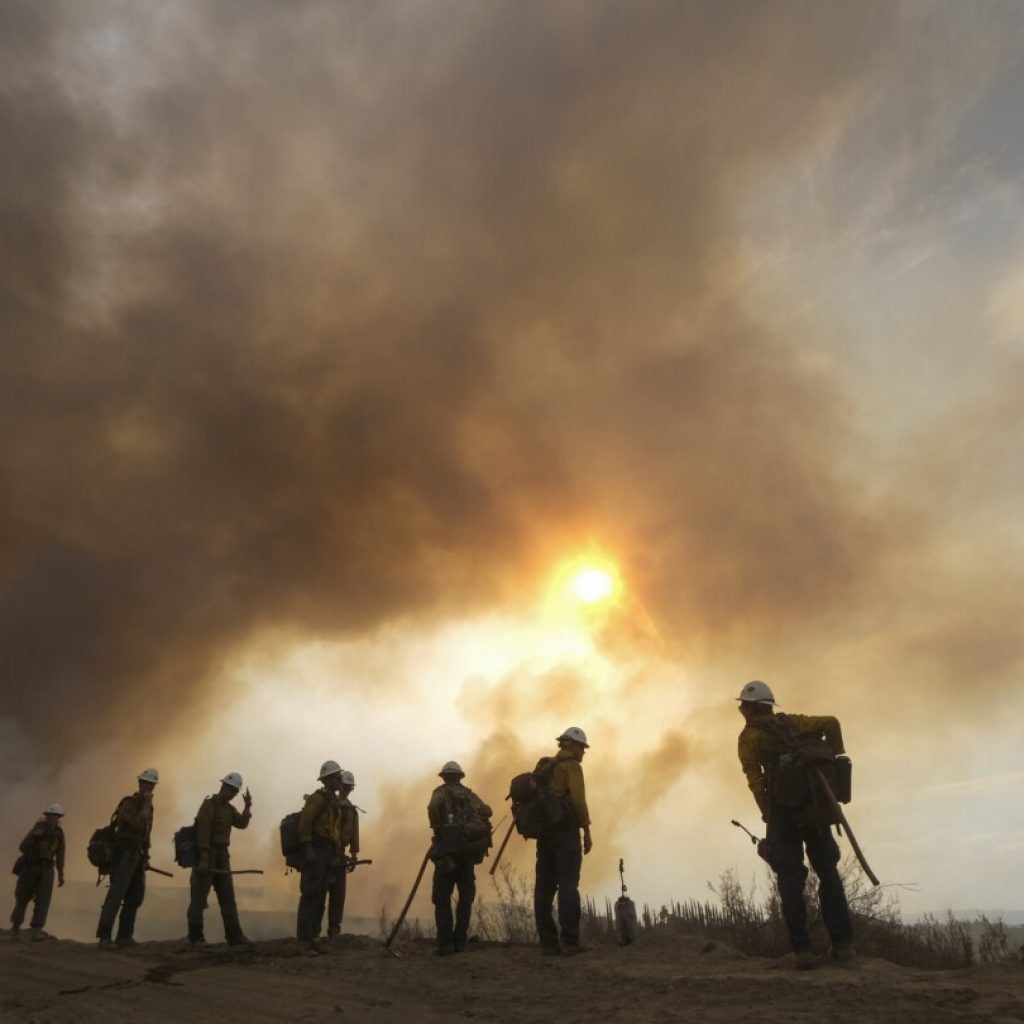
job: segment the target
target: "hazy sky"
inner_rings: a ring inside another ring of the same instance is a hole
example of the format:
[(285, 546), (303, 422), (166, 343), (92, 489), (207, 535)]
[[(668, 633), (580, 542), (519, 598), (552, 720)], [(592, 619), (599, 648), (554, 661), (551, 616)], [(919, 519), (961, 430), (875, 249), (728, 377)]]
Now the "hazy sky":
[[(736, 693), (750, 677), (769, 680), (786, 710), (839, 715), (856, 768), (851, 822), (883, 881), (917, 884), (906, 910), (1020, 906), (1023, 534), (1016, 510), (1024, 495), (1024, 172), (1022, 5), (1000, 2), (366, 2), (54, 2), (0, 4), (0, 821), (12, 847), (43, 804), (61, 799), (75, 851), (146, 765), (159, 766), (159, 848), (228, 769), (247, 775), (259, 815), (238, 850), (276, 867), (272, 833), (330, 756), (356, 772), (366, 851), (376, 862), (352, 898), (367, 913), (403, 894), (427, 840), (425, 806), (439, 765), (456, 757), (493, 805), (569, 723), (584, 726), (596, 849), (585, 864), (584, 889), (614, 894), (621, 855), (640, 902), (700, 896), (726, 866), (756, 869), (731, 817), (757, 822), (736, 758)], [(557, 601), (555, 579), (569, 561), (600, 556), (617, 566), (623, 586), (613, 606), (589, 611)], [(516, 839), (511, 862), (527, 866), (532, 849)], [(71, 876), (89, 877), (84, 857), (72, 856)]]

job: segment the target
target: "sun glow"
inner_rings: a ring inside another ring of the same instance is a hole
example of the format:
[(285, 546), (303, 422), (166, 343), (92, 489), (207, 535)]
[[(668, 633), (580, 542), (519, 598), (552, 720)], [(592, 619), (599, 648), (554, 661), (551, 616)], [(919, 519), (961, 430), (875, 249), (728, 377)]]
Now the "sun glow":
[(572, 580), (572, 587), (578, 599), (586, 604), (592, 604), (605, 600), (611, 596), (615, 588), (615, 583), (612, 574), (602, 567), (594, 566), (579, 570)]
[(609, 560), (591, 555), (583, 555), (566, 561), (556, 569), (549, 595), (554, 607), (560, 608), (559, 614), (576, 621), (582, 613), (589, 620), (594, 613), (612, 606), (621, 594), (622, 583), (616, 566)]

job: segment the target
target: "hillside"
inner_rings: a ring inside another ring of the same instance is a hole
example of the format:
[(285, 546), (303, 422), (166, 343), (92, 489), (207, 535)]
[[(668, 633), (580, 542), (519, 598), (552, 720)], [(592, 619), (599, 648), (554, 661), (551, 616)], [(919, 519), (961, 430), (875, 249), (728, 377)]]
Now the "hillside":
[(538, 1024), (692, 1021), (708, 1022), (864, 1022), (1009, 1024), (1024, 1021), (1024, 970), (1006, 965), (940, 972), (906, 969), (873, 959), (798, 974), (787, 961), (747, 958), (728, 947), (685, 938), (649, 940), (624, 949), (606, 945), (572, 960), (543, 958), (531, 947), (482, 946), (456, 957), (437, 959), (426, 942), (404, 943), (398, 960), (386, 954), (377, 940), (347, 935), (325, 957), (299, 958), (292, 940), (268, 940), (241, 954), (217, 944), (198, 952), (178, 942), (149, 942), (127, 952), (101, 953), (93, 945), (69, 941), (15, 942), (0, 936), (0, 1022), (167, 1022), (338, 1022), (430, 1024), (460, 1020)]

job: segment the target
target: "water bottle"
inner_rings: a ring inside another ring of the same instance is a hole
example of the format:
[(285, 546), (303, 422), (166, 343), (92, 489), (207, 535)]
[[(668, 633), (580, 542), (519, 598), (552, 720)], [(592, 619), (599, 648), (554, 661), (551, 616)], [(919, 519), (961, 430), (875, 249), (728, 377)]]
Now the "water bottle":
[(839, 803), (845, 804), (851, 802), (852, 788), (852, 763), (847, 755), (838, 755), (835, 761), (835, 768), (836, 790), (834, 795)]

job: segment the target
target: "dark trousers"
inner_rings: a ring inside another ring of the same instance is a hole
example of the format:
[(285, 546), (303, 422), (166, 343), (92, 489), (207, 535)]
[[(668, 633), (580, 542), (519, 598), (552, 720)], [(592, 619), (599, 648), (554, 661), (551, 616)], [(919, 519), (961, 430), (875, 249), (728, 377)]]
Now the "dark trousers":
[(840, 852), (828, 825), (801, 825), (792, 809), (773, 804), (770, 811), (767, 835), (771, 850), (771, 866), (776, 874), (783, 916), (794, 952), (806, 951), (811, 947), (804, 892), (808, 871), (804, 858), (804, 849), (819, 881), (819, 898), (823, 920), (834, 947), (852, 942), (853, 928), (846, 896), (838, 870)]
[(340, 851), (337, 845), (323, 837), (314, 835), (312, 846), (315, 857), (311, 862), (303, 860), (300, 872), (300, 897), (297, 915), (297, 939), (304, 941), (311, 941), (316, 938), (322, 925), (325, 910), (329, 877), (332, 866), (340, 859)]
[(18, 875), (15, 892), (15, 906), (11, 916), (11, 925), (16, 929), (21, 927), (28, 904), (34, 900), (34, 909), (30, 924), (32, 928), (42, 929), (45, 924), (52, 896), (54, 880), (54, 866), (52, 862), (43, 861), (27, 864)]
[[(556, 826), (537, 840), (536, 869), (534, 904), (536, 926), (541, 945), (551, 947), (558, 946), (560, 932), (562, 945), (579, 945), (581, 910), (579, 884), (582, 860), (582, 850), (579, 829), (570, 822)], [(558, 898), (558, 926), (556, 927), (551, 907), (556, 894)]]
[(114, 922), (118, 920), (117, 941), (133, 938), (137, 913), (144, 900), (145, 892), (145, 857), (139, 845), (122, 845), (118, 848), (110, 880), (110, 885), (102, 907), (96, 934), (99, 939), (111, 939)]
[[(201, 873), (193, 867), (190, 882), (191, 898), (187, 913), (188, 936), (191, 941), (197, 941), (204, 938), (203, 914), (208, 905), (208, 899), (211, 887), (216, 894), (224, 927), (225, 939), (230, 943), (240, 942), (244, 937), (240, 926), (232, 875), (226, 874)], [(209, 868), (230, 872), (230, 856), (228, 847), (210, 847), (209, 856)]]
[[(438, 948), (454, 949), (460, 951), (465, 950), (473, 903), (476, 895), (475, 875), (475, 864), (471, 858), (447, 856), (435, 864), (432, 888), (432, 901), (434, 906)], [(452, 897), (457, 887), (458, 896), (454, 922), (452, 911)]]
[[(344, 862), (329, 869), (327, 880), (327, 900), (328, 936), (334, 936), (340, 934), (345, 904), (347, 884), (347, 870)], [(317, 929), (317, 936), (321, 932), (323, 915), (321, 914)]]

